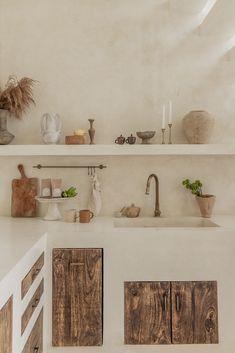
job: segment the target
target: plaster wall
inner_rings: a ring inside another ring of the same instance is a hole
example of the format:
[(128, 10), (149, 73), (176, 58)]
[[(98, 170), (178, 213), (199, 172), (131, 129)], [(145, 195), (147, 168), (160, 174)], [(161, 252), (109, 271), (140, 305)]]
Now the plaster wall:
[[(190, 109), (206, 109), (216, 117), (216, 125), (212, 139), (213, 143), (229, 143), (234, 141), (235, 129), (235, 88), (234, 84), (235, 66), (233, 49), (228, 52), (226, 46), (233, 33), (233, 22), (230, 15), (234, 10), (235, 4), (230, 1), (217, 2), (205, 21), (199, 26), (201, 14), (207, 0), (168, 0), (120, 0), (68, 0), (38, 0), (0, 0), (0, 84), (4, 84), (9, 74), (32, 77), (39, 81), (35, 88), (36, 107), (32, 107), (22, 121), (9, 120), (9, 130), (15, 134), (14, 144), (42, 144), (40, 133), (40, 118), (43, 113), (59, 113), (63, 121), (63, 135), (61, 141), (76, 128), (88, 128), (88, 117), (95, 117), (96, 143), (113, 143), (115, 138), (121, 133), (126, 136), (139, 130), (157, 129), (155, 142), (160, 143), (161, 112), (163, 102), (173, 100), (173, 139), (175, 143), (185, 143), (181, 122), (182, 118)], [(144, 213), (151, 214), (154, 201), (144, 196), (145, 183), (148, 175), (154, 171), (160, 178), (161, 203), (164, 214), (198, 214), (198, 210), (191, 197), (179, 186), (184, 177), (199, 178), (204, 182), (206, 191), (217, 195), (216, 213), (233, 213), (235, 206), (234, 196), (235, 170), (233, 157), (158, 157), (96, 158), (88, 161), (107, 163), (108, 169), (100, 173), (103, 191), (103, 215), (111, 215), (116, 210), (134, 201), (144, 208)], [(34, 171), (31, 166), (37, 163), (87, 163), (88, 159), (82, 158), (47, 158), (1, 158), (0, 177), (0, 215), (10, 215), (10, 180), (18, 175), (16, 166), (19, 161), (25, 163), (27, 174), (40, 177), (61, 176), (66, 187), (73, 184), (79, 188), (79, 202), (82, 208), (86, 206), (89, 193), (89, 181), (85, 171)], [(219, 21), (221, 30), (217, 30)]]

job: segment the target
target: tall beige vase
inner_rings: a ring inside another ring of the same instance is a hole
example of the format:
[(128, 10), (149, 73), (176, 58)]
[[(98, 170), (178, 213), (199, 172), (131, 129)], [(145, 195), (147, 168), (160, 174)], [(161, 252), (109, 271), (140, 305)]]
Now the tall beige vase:
[(183, 119), (183, 127), (184, 133), (187, 139), (190, 144), (205, 144), (209, 143), (212, 133), (214, 125), (215, 120), (208, 112), (201, 110), (197, 110), (199, 111), (192, 111), (187, 114)]
[(215, 204), (216, 197), (213, 195), (209, 195), (205, 194), (205, 195), (198, 197), (200, 196), (196, 196), (196, 199), (198, 203), (200, 209), (201, 215), (201, 216), (205, 218), (209, 218), (212, 216), (212, 212)]

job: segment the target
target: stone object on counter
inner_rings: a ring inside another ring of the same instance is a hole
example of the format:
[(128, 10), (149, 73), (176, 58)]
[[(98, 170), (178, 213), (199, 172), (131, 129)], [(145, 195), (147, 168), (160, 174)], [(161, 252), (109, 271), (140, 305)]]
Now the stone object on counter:
[(190, 144), (205, 144), (209, 143), (212, 133), (215, 122), (215, 119), (208, 112), (201, 110), (197, 110), (199, 111), (192, 111), (190, 112), (184, 117), (182, 122), (183, 126), (184, 133), (186, 138)]
[(122, 216), (125, 216), (129, 218), (134, 218), (139, 217), (139, 216), (141, 209), (140, 207), (136, 207), (134, 204), (130, 204), (132, 205), (128, 207), (123, 207), (120, 212)]

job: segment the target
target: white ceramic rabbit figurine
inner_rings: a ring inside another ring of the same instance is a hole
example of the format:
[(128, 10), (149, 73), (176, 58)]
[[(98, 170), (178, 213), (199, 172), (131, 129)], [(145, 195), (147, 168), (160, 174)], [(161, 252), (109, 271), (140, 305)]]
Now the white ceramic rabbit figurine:
[(56, 144), (58, 143), (60, 138), (62, 125), (60, 116), (57, 114), (54, 116), (49, 115), (51, 114), (46, 113), (42, 116), (41, 121), (41, 131), (43, 140), (45, 144)]

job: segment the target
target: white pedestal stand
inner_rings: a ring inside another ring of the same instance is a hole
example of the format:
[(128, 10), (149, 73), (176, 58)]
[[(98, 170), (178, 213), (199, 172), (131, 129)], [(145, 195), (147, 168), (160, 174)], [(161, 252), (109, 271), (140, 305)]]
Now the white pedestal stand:
[(48, 205), (48, 209), (46, 214), (43, 218), (44, 220), (48, 220), (52, 221), (55, 220), (59, 220), (62, 218), (61, 214), (59, 210), (59, 204), (68, 200), (69, 199), (63, 198), (46, 198), (36, 197), (36, 200), (41, 203), (47, 203)]

